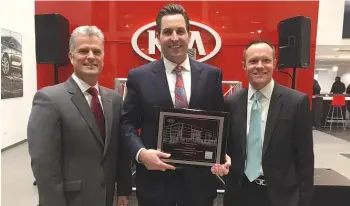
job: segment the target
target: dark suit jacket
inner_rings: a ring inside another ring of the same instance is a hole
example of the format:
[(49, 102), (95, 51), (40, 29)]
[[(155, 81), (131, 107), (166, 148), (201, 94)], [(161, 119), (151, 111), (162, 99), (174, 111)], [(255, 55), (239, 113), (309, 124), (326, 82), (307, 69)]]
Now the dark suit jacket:
[[(169, 108), (174, 108), (170, 93), (163, 60), (158, 60), (131, 70), (128, 75), (127, 84), (127, 94), (124, 103), (121, 123), (121, 127), (124, 134), (125, 142), (130, 152), (132, 159), (135, 159), (136, 155), (140, 148), (144, 147), (147, 149), (156, 148), (156, 138), (157, 132), (156, 111), (155, 106), (159, 106)], [(191, 95), (189, 103), (189, 108), (218, 111), (224, 111), (224, 102), (222, 90), (222, 73), (218, 68), (192, 60), (190, 60), (191, 72)], [(136, 179), (137, 189), (139, 194), (148, 195), (156, 194), (162, 191), (166, 185), (164, 185), (164, 175), (168, 172), (154, 171), (150, 171), (140, 164), (136, 164), (137, 168)], [(198, 186), (202, 185), (198, 192), (205, 191), (208, 195), (212, 195), (216, 194), (216, 189), (213, 183), (215, 176), (211, 175), (210, 169), (198, 170), (187, 169), (186, 175), (190, 175), (193, 181), (199, 180)], [(141, 129), (141, 135), (138, 134), (138, 129)], [(205, 178), (205, 184), (202, 178)]]
[(33, 172), (38, 186), (39, 198), (41, 206), (94, 206), (99, 205), (112, 206), (116, 180), (118, 184), (118, 195), (129, 195), (131, 191), (131, 176), (130, 161), (122, 157), (122, 149), (119, 134), (119, 124), (122, 102), (122, 97), (112, 90), (103, 87), (99, 87), (105, 116), (106, 136), (104, 143), (101, 136), (94, 116), (83, 94), (74, 80), (71, 78), (64, 83), (44, 88), (38, 91), (34, 96), (33, 105), (28, 125), (28, 140)]
[[(299, 202), (298, 206), (305, 206), (310, 205), (313, 191), (314, 160), (313, 147), (313, 141), (311, 115), (308, 96), (299, 92), (277, 84), (276, 82), (271, 97), (264, 138), (262, 164), (264, 175), (267, 182), (267, 189), (270, 200), (277, 206), (286, 206), (291, 205), (290, 202)], [(244, 173), (246, 156), (247, 120), (247, 103), (248, 89), (244, 89), (227, 98), (227, 108), (230, 112), (232, 122), (227, 148), (228, 154), (232, 159), (232, 163), (231, 170), (227, 178), (225, 198), (225, 206), (230, 205), (230, 197), (233, 192), (240, 187)]]
[(335, 81), (332, 85), (331, 91), (329, 92), (336, 94), (342, 94), (346, 91), (345, 86), (346, 85), (342, 82), (340, 81)]

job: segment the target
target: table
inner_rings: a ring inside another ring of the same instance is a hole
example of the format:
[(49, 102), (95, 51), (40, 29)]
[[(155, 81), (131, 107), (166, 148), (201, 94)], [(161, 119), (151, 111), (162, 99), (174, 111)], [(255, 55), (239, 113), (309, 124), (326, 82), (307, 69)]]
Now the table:
[[(329, 96), (317, 95), (312, 97), (312, 108), (313, 122), (313, 126), (319, 128), (324, 125), (327, 114), (329, 110), (330, 105), (333, 98), (333, 96)], [(350, 105), (350, 97), (349, 95), (345, 95), (344, 94), (347, 105)], [(346, 107), (342, 107), (342, 111), (344, 119), (346, 119)], [(334, 112), (335, 118), (336, 116), (336, 112)]]

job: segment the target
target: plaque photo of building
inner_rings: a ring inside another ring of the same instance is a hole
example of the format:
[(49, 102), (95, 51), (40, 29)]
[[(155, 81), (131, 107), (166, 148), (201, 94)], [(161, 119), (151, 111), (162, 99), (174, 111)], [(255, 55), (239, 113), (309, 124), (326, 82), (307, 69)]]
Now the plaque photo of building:
[(215, 131), (211, 131), (205, 128), (203, 128), (184, 123), (175, 123), (171, 125), (170, 125), (165, 128), (163, 136), (164, 138), (163, 142), (169, 144), (188, 143), (192, 143), (210, 146), (216, 146), (217, 142), (217, 134)]
[(210, 161), (214, 162), (216, 158), (216, 152), (218, 145), (218, 136), (219, 132), (220, 120), (216, 119), (195, 118), (191, 117), (180, 117), (168, 116), (164, 115), (164, 121), (162, 138), (162, 151), (166, 152), (171, 153), (171, 158), (175, 159), (193, 161)]

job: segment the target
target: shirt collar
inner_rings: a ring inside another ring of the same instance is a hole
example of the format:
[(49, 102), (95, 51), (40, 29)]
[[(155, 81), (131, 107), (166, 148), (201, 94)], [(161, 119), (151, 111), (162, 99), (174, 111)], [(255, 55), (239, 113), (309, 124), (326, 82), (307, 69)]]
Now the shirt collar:
[[(75, 72), (74, 74), (73, 72), (72, 77), (75, 81), (82, 92), (82, 93), (87, 92), (87, 91), (91, 86), (85, 82), (75, 75)], [(95, 84), (97, 85), (92, 86), (97, 89), (97, 90), (99, 94), (99, 90), (98, 83)]]
[[(167, 74), (171, 74), (173, 70), (173, 69), (178, 65), (170, 61), (164, 57), (163, 58), (165, 69)], [(188, 72), (190, 72), (190, 62), (188, 56), (187, 56), (185, 60), (180, 65), (184, 68), (183, 71)]]
[[(272, 91), (273, 93), (274, 84), (274, 80), (272, 79), (266, 86), (259, 90), (261, 92), (262, 96), (263, 96), (269, 100), (271, 99)], [(249, 101), (257, 90), (252, 87), (250, 83), (249, 85), (248, 90), (248, 99)]]

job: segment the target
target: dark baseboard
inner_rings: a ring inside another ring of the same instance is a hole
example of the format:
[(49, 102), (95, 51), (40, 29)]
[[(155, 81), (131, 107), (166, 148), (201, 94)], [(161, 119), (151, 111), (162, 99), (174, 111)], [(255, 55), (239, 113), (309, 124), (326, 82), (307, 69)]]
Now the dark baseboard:
[(25, 139), (21, 141), (7, 147), (1, 149), (1, 152), (3, 152), (17, 146), (26, 142), (27, 142), (27, 139)]

